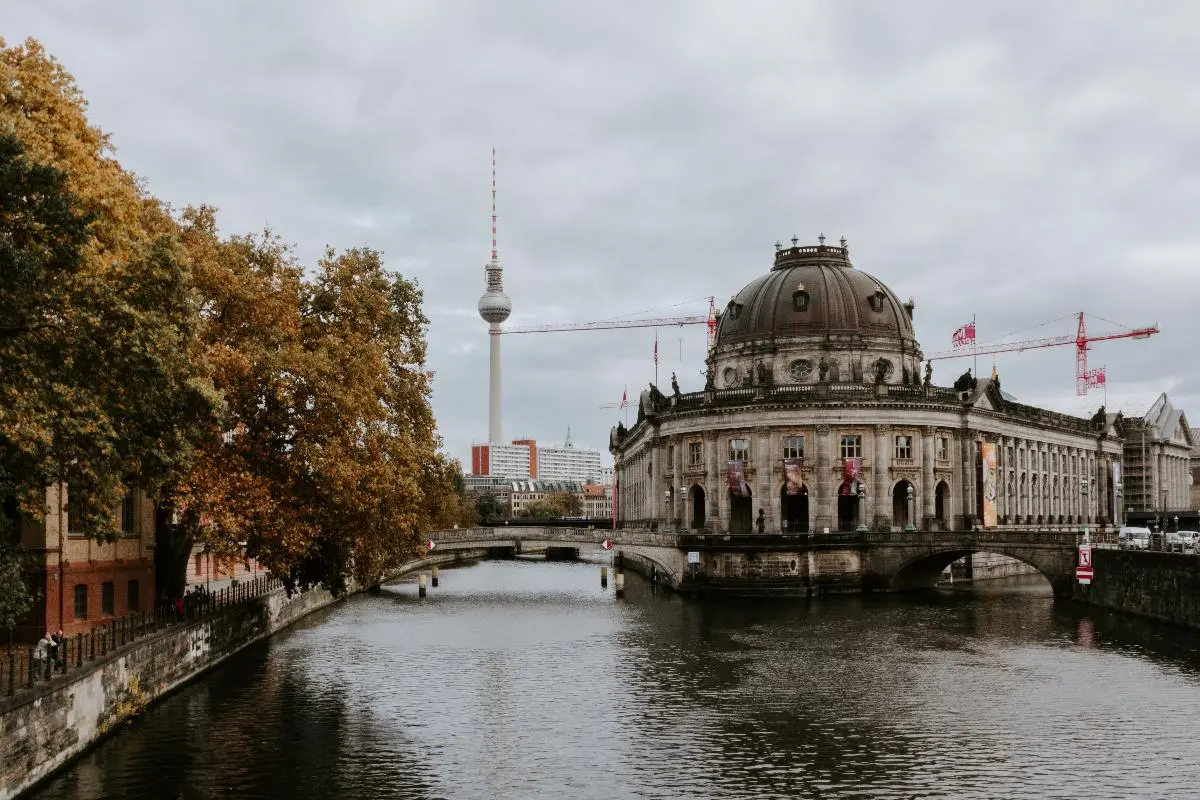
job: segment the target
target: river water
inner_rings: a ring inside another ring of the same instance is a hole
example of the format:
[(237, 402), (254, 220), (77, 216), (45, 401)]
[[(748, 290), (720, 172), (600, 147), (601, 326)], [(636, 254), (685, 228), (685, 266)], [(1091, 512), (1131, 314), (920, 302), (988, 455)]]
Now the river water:
[(91, 751), (32, 796), (42, 798), (260, 798), (374, 800), (386, 798), (1200, 798), (1200, 638), (1187, 631), (1055, 603), (1041, 578), (1015, 579), (915, 596), (843, 596), (791, 601), (686, 601), (629, 574), (624, 600), (601, 588), (597, 564), (502, 561), (443, 571), (441, 586), (419, 601), (414, 583), (397, 584), (378, 596), (359, 596), (311, 616), (272, 640), (254, 646), (167, 699)]

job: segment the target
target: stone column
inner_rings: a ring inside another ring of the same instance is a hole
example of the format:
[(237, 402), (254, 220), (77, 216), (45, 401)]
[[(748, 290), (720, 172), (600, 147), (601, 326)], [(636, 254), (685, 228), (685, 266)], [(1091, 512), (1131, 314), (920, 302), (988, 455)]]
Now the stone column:
[(971, 459), (972, 446), (971, 432), (964, 430), (959, 432), (961, 455), (960, 496), (962, 500), (962, 511), (960, 517), (960, 529), (965, 530), (971, 525), (967, 518), (974, 515), (975, 506), (973, 461)]
[[(685, 457), (683, 451), (688, 444), (682, 436), (677, 436), (673, 438), (674, 448), (674, 457), (672, 467), (673, 478), (672, 483), (673, 494), (675, 501), (674, 510), (675, 524), (681, 529), (686, 526), (687, 516), (687, 499), (686, 490), (688, 485), (684, 476), (683, 466)], [(681, 486), (685, 491), (680, 491)]]
[(935, 507), (934, 436), (936, 431), (935, 427), (925, 427), (922, 433), (921, 466), (921, 495), (923, 499), (923, 529), (928, 530), (932, 528), (932, 521), (935, 515)]
[(781, 532), (780, 506), (779, 496), (774, 485), (774, 469), (777, 461), (772, 444), (770, 427), (761, 427), (754, 430), (755, 435), (751, 442), (751, 455), (755, 467), (754, 508), (752, 521), (757, 532), (757, 522), (758, 510), (762, 509), (765, 513), (766, 522), (765, 531), (769, 533)]
[(727, 521), (722, 521), (727, 505), (728, 492), (726, 488), (726, 477), (719, 447), (721, 441), (719, 435), (711, 434), (704, 439), (706, 464), (708, 464), (706, 486), (706, 524), (718, 532), (728, 532)]
[(662, 525), (666, 524), (665, 500), (659, 487), (667, 486), (663, 476), (665, 459), (662, 452), (664, 446), (663, 439), (649, 439), (648, 446), (650, 450), (650, 473), (647, 482), (649, 517)]
[(837, 526), (833, 521), (836, 517), (836, 497), (833, 492), (831, 471), (833, 467), (835, 452), (831, 432), (831, 425), (817, 425), (816, 429), (817, 437), (817, 455), (816, 472), (817, 482), (815, 499), (810, 495), (810, 511), (815, 508), (812, 530), (820, 534), (826, 528), (832, 530)]
[(874, 429), (874, 448), (875, 454), (873, 466), (874, 487), (869, 504), (874, 516), (866, 523), (873, 528), (877, 519), (883, 518), (889, 531), (893, 523), (891, 518), (890, 489), (891, 434), (892, 428), (886, 425), (877, 425)]

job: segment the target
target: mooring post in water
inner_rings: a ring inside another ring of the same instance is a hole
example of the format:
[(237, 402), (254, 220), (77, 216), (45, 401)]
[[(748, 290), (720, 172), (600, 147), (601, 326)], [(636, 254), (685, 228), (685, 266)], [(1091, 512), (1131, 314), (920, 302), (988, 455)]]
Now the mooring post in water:
[(421, 573), (418, 578), (418, 596), (422, 598), (426, 597), (427, 592), (426, 583), (427, 578), (425, 574)]
[(607, 566), (601, 566), (600, 573), (600, 581), (602, 588), (606, 588), (608, 584), (608, 571)]
[(431, 583), (432, 587), (438, 587), (439, 583), (439, 569), (436, 565), (431, 568)]
[(618, 572), (615, 574), (614, 583), (615, 594), (618, 598), (624, 595), (624, 576), (622, 572)]

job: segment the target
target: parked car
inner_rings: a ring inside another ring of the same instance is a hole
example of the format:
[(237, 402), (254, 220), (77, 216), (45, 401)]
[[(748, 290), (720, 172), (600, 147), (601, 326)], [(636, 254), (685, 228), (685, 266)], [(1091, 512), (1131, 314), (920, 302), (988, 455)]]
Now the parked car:
[(1188, 530), (1182, 530), (1177, 532), (1178, 535), (1182, 541), (1185, 551), (1196, 552), (1198, 547), (1200, 547), (1200, 531)]
[(1148, 550), (1150, 542), (1150, 532), (1149, 528), (1143, 527), (1123, 527), (1119, 529), (1118, 540), (1120, 549)]
[(1163, 534), (1163, 549), (1168, 552), (1174, 552), (1183, 553), (1191, 548), (1191, 542), (1183, 536), (1183, 532), (1173, 531), (1168, 531)]

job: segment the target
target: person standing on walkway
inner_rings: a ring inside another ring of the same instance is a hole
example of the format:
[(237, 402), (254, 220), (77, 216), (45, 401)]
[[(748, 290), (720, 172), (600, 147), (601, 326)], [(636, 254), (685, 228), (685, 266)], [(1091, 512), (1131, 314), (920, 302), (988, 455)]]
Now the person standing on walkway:
[(34, 667), (37, 675), (43, 680), (49, 680), (51, 673), (51, 661), (53, 643), (47, 631), (38, 642), (34, 651)]

